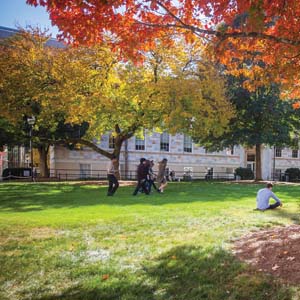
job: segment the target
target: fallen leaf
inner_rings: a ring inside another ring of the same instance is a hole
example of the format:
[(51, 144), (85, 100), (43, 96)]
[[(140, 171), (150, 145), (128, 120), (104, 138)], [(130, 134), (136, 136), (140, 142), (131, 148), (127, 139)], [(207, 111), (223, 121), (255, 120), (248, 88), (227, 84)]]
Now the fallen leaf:
[(290, 256), (286, 258), (288, 259), (286, 260), (292, 261), (296, 258), (295, 257)]
[(102, 275), (102, 280), (106, 280), (109, 279), (109, 274), (106, 274)]
[(279, 267), (276, 263), (272, 268), (272, 270), (276, 271)]

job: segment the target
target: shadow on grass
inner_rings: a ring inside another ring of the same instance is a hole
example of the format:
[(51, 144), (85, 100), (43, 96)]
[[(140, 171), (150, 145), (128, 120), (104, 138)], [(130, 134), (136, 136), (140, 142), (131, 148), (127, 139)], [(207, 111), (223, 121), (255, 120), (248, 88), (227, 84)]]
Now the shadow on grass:
[(52, 300), (56, 299), (73, 300), (130, 300), (155, 300), (197, 300), (201, 299), (220, 300), (291, 300), (293, 295), (291, 291), (288, 287), (281, 284), (273, 278), (255, 271), (237, 261), (231, 254), (223, 250), (205, 250), (191, 246), (183, 246), (174, 248), (155, 259), (147, 262), (142, 271), (136, 273), (134, 279), (131, 275), (120, 273), (111, 274), (109, 279), (105, 281), (99, 281), (93, 287), (88, 279), (80, 286), (66, 290), (58, 296), (51, 295), (37, 298), (33, 300)]
[(148, 196), (144, 195), (132, 196), (134, 187), (121, 187), (117, 192), (114, 197), (106, 197), (107, 187), (103, 186), (85, 186), (62, 184), (12, 184), (0, 186), (0, 210), (20, 212), (37, 211), (52, 208), (69, 208), (98, 205), (123, 206), (141, 204), (153, 205), (154, 206), (175, 203), (210, 202), (239, 201), (253, 196), (255, 202), (255, 190), (248, 186), (226, 185), (218, 183), (176, 183), (170, 184), (164, 195), (155, 192)]
[[(134, 187), (120, 187), (114, 197), (106, 197), (107, 186), (93, 186), (65, 184), (6, 184), (0, 185), (0, 210), (20, 212), (37, 211), (52, 208), (72, 208), (97, 205), (124, 206), (142, 204), (157, 206), (173, 203), (212, 202), (224, 202), (233, 203), (236, 201), (253, 199), (253, 208), (255, 204), (256, 193), (259, 186), (227, 184), (210, 182), (203, 182), (185, 183), (183, 182), (170, 184), (163, 195), (155, 192), (148, 196), (144, 195), (132, 196)], [(293, 199), (297, 199), (296, 196), (300, 192), (300, 187), (289, 187), (288, 192), (285, 187), (280, 187), (280, 194), (287, 197), (293, 195)]]
[(300, 225), (300, 206), (298, 209), (298, 212), (290, 212), (284, 209), (278, 209), (274, 210), (274, 214), (275, 212), (279, 217), (284, 218), (291, 220), (294, 224), (296, 224)]

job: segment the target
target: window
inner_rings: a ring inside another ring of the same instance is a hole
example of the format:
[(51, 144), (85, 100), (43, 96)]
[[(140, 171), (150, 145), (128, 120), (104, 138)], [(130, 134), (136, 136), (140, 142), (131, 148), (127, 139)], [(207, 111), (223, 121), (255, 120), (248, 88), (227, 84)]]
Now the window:
[(145, 137), (143, 133), (143, 137), (139, 138), (141, 137), (136, 137), (135, 140), (135, 149), (138, 150), (145, 150)]
[(282, 173), (281, 169), (275, 169), (275, 173), (273, 175), (274, 179), (279, 180), (283, 179), (282, 178), (282, 175), (285, 173)]
[(192, 138), (190, 136), (184, 135), (184, 152), (186, 152), (191, 153), (192, 151)]
[(276, 148), (275, 151), (275, 156), (278, 157), (282, 157), (282, 149), (280, 148)]
[(232, 146), (230, 150), (230, 154), (233, 155), (234, 155), (234, 146)]
[(298, 158), (298, 149), (294, 149), (293, 151), (292, 149), (292, 158)]
[(89, 164), (80, 164), (80, 178), (83, 179), (90, 178), (91, 176), (91, 165)]
[(227, 148), (226, 155), (234, 155), (234, 146), (231, 146), (233, 147)]
[(110, 135), (109, 138), (109, 149), (114, 149), (115, 147), (115, 137), (112, 135)]
[(226, 173), (229, 174), (234, 174), (235, 170), (234, 168), (226, 168)]
[(208, 168), (207, 170), (207, 174), (205, 176), (206, 181), (208, 179), (213, 179), (213, 168)]
[(165, 132), (161, 134), (160, 139), (160, 149), (161, 151), (165, 151), (168, 152), (169, 150), (169, 134)]
[(255, 162), (255, 154), (247, 154), (247, 161), (250, 162)]

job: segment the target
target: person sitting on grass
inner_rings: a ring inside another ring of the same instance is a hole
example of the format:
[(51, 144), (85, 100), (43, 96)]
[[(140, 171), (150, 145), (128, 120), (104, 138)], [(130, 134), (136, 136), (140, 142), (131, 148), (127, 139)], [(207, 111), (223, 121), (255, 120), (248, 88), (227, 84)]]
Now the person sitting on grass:
[[(266, 188), (261, 189), (258, 191), (256, 201), (257, 199), (257, 210), (261, 210), (263, 211), (269, 209), (274, 209), (278, 207), (278, 206), (282, 206), (282, 204), (278, 197), (272, 192), (273, 185), (270, 183), (269, 182), (266, 186)], [(276, 202), (273, 204), (269, 204), (270, 197), (271, 198), (273, 198)]]

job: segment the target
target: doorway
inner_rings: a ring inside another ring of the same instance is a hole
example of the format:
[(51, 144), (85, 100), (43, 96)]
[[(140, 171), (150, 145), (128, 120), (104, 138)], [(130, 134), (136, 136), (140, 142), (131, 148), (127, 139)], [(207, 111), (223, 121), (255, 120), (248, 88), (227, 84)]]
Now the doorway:
[(249, 170), (250, 168), (255, 175), (255, 169), (256, 165), (255, 161), (256, 159), (255, 154), (248, 153), (247, 156), (247, 161), (246, 166)]

